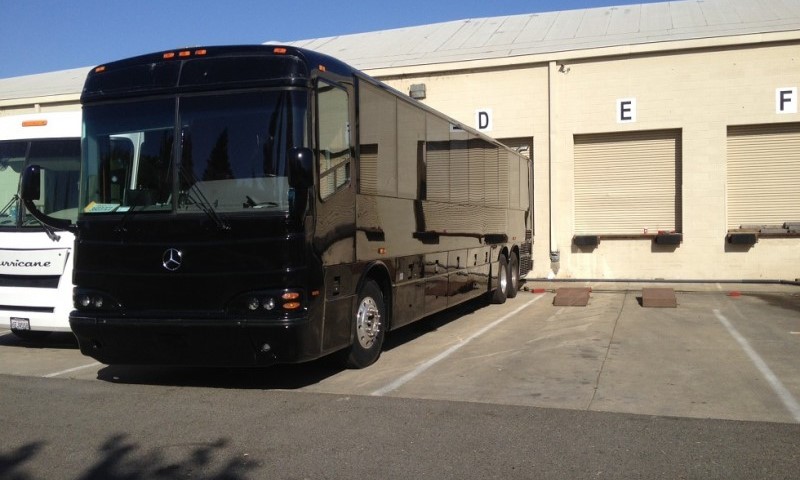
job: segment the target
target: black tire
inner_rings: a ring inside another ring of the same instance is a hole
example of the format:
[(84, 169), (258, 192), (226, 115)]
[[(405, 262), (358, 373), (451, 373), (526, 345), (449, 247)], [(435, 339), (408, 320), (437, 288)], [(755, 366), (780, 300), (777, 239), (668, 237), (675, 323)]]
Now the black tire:
[(12, 330), (12, 333), (19, 338), (26, 341), (41, 341), (50, 336), (52, 332), (48, 331), (28, 330)]
[(492, 293), (491, 302), (495, 304), (502, 304), (506, 301), (508, 290), (508, 282), (509, 278), (507, 261), (505, 255), (500, 255), (498, 262), (498, 269), (496, 277), (496, 284)]
[(509, 277), (508, 286), (507, 297), (512, 298), (516, 297), (520, 287), (519, 262), (517, 254), (514, 252), (512, 252), (510, 258), (508, 269), (508, 273)]
[(383, 294), (377, 283), (369, 279), (360, 290), (353, 321), (353, 328), (354, 336), (352, 344), (347, 352), (345, 364), (348, 368), (359, 369), (364, 368), (372, 364), (379, 358), (386, 331), (386, 308)]

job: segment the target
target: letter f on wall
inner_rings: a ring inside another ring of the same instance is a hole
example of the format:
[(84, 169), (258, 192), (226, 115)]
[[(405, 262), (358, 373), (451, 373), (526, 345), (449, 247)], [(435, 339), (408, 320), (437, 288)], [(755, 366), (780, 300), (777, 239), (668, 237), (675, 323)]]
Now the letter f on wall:
[(792, 87), (788, 88), (780, 88), (776, 89), (776, 113), (781, 114), (795, 114), (798, 112), (797, 87)]

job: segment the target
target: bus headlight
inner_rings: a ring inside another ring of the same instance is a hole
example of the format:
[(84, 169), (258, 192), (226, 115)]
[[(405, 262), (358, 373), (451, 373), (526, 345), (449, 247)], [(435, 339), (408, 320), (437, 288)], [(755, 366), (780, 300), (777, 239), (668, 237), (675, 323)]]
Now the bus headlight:
[(259, 299), (255, 297), (251, 297), (253, 298), (250, 298), (247, 306), (250, 311), (255, 311), (259, 308), (261, 303)]
[(105, 293), (91, 290), (75, 289), (73, 296), (74, 307), (79, 310), (115, 310), (121, 308), (121, 304)]
[(305, 307), (304, 296), (301, 290), (286, 290), (264, 291), (250, 292), (235, 298), (228, 304), (228, 311), (233, 314), (256, 315), (264, 315), (269, 312), (273, 315), (277, 315), (286, 314), (293, 311), (301, 310)]

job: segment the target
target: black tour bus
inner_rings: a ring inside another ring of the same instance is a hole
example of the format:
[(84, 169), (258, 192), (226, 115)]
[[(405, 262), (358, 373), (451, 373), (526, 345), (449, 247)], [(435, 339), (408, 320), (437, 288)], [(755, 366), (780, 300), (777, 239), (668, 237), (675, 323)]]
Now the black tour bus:
[(194, 48), (141, 56), (98, 66), (89, 73), (82, 93), (83, 127), (79, 212), (76, 223), (50, 218), (35, 209), (41, 169), (33, 165), (24, 172), (22, 198), (41, 221), (76, 232), (74, 307), (69, 320), (83, 353), (107, 364), (255, 365), (306, 361), (339, 351), (349, 367), (366, 367), (378, 358), (386, 332), (481, 294), (499, 303), (516, 295), (521, 275), (531, 267), (532, 218), (530, 160), (329, 56), (293, 47), (259, 45)]

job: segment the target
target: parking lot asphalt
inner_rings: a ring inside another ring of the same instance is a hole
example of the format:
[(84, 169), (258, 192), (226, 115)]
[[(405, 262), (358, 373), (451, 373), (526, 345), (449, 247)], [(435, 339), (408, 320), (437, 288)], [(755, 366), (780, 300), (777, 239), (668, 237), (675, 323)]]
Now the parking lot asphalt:
[[(9, 375), (139, 384), (212, 386), (295, 390), (319, 393), (426, 399), (680, 417), (800, 423), (800, 368), (800, 287), (793, 285), (755, 284), (657, 284), (661, 288), (674, 288), (677, 308), (644, 308), (641, 291), (649, 284), (614, 283), (527, 282), (517, 297), (497, 306), (473, 301), (389, 334), (385, 350), (378, 362), (365, 370), (342, 370), (325, 360), (299, 365), (278, 366), (265, 370), (241, 370), (106, 366), (80, 354), (70, 334), (56, 334), (41, 342), (23, 342), (7, 331), (0, 331), (0, 373)], [(553, 306), (555, 293), (559, 288), (591, 288), (588, 306)]]
[[(390, 333), (379, 362), (363, 370), (345, 370), (330, 360), (257, 369), (106, 366), (81, 355), (71, 333), (54, 334), (40, 342), (25, 342), (0, 329), (0, 478), (38, 479), (263, 478), (455, 478), (462, 479), (688, 478), (709, 479), (796, 478), (800, 456), (800, 371), (800, 287), (792, 285), (658, 284), (675, 292), (676, 308), (647, 308), (641, 290), (652, 285), (619, 283), (527, 282), (526, 289), (502, 305), (470, 302)], [(586, 306), (555, 306), (560, 288), (591, 288)]]

